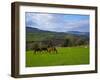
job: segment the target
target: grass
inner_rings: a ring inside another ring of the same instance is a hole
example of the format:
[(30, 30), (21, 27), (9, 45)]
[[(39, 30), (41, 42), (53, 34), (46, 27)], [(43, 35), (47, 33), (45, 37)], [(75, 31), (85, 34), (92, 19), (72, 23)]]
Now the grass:
[(58, 49), (57, 47), (58, 53), (50, 53), (46, 52), (40, 53), (39, 52), (36, 54), (35, 55), (33, 51), (27, 51), (26, 54), (26, 67), (34, 67), (39, 66), (37, 67), (42, 66), (52, 66), (67, 65), (76, 65), (85, 64), (89, 64), (89, 48), (81, 47), (68, 47), (70, 48), (64, 47), (59, 47)]

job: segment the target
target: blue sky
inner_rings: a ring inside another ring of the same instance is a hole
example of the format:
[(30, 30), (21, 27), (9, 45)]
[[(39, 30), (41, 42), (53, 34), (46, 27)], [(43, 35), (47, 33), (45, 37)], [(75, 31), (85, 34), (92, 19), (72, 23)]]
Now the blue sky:
[(40, 13), (30, 12), (26, 12), (25, 15), (25, 23), (27, 27), (31, 27), (36, 28), (43, 30), (53, 31), (60, 32), (75, 31), (85, 32), (89, 32), (89, 15), (82, 15), (76, 14), (78, 15), (74, 14), (59, 14), (45, 13)]

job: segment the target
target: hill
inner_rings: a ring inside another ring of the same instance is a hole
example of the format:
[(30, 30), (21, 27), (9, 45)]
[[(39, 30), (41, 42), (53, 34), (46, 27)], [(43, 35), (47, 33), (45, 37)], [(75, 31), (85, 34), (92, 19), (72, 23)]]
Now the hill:
[(87, 36), (89, 37), (89, 32), (85, 32), (75, 31), (67, 31), (69, 32), (65, 32), (67, 33), (75, 35)]
[(26, 27), (26, 41), (39, 41), (53, 39), (65, 39), (67, 37), (80, 37), (78, 38), (82, 37), (81, 38), (89, 39), (89, 32), (82, 32), (76, 31), (62, 32), (58, 32), (48, 31), (42, 30), (35, 28), (30, 27)]

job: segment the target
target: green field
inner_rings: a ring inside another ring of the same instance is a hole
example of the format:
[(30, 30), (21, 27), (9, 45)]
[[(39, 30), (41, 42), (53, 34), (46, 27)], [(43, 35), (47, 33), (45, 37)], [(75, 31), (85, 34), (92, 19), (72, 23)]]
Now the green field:
[(39, 66), (37, 67), (42, 66), (53, 66), (68, 65), (76, 65), (85, 64), (89, 64), (89, 48), (81, 47), (61, 47), (57, 48), (58, 53), (51, 53), (45, 52), (39, 53), (39, 52), (36, 54), (35, 55), (33, 51), (27, 51), (26, 54), (26, 67), (34, 67)]

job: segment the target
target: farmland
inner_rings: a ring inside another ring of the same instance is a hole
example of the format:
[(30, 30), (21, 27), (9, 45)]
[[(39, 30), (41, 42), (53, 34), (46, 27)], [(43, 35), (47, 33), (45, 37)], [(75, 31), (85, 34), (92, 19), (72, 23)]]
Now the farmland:
[(25, 51), (26, 49), (25, 56), (25, 62), (26, 67), (33, 67), (50, 66), (55, 66), (72, 65), (76, 65), (89, 64), (90, 60), (89, 62), (90, 52), (89, 51), (90, 39), (90, 30), (89, 25), (90, 27), (89, 20), (89, 15), (64, 14), (46, 13), (42, 13), (26, 12), (25, 15), (25, 27), (26, 25), (25, 32)]
[(89, 64), (89, 47), (86, 47), (83, 46), (79, 47), (57, 47), (57, 49), (58, 53), (50, 52), (52, 53), (46, 52), (40, 52), (42, 53), (38, 52), (35, 54), (34, 51), (33, 52), (32, 50), (26, 51), (26, 67), (34, 67), (39, 66), (37, 67), (42, 66), (54, 66), (69, 65), (76, 65), (85, 64)]

